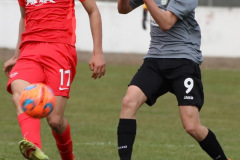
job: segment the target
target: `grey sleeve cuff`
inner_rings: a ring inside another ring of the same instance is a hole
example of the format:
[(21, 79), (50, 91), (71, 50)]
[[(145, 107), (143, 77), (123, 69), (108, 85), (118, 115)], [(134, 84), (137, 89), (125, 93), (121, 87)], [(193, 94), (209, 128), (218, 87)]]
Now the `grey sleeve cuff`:
[(183, 20), (184, 15), (178, 10), (176, 10), (176, 9), (171, 7), (167, 7), (167, 11), (168, 10), (174, 13), (179, 19)]
[(198, 1), (196, 0), (174, 0), (170, 1), (166, 9), (169, 10), (175, 14), (179, 19), (183, 20), (184, 18), (185, 17), (190, 13), (194, 11), (194, 10), (197, 6), (198, 5)]

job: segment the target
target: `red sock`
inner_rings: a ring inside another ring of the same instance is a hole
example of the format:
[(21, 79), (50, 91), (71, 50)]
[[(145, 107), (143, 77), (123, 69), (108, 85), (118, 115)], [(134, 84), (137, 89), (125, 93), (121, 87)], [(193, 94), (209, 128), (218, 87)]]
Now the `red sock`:
[(67, 127), (63, 133), (59, 134), (55, 133), (52, 129), (52, 133), (56, 141), (56, 144), (58, 148), (60, 155), (62, 159), (63, 160), (72, 160), (74, 159), (73, 150), (71, 135), (70, 128), (70, 126), (67, 122)]
[(38, 147), (41, 149), (41, 137), (40, 132), (41, 126), (40, 119), (33, 118), (29, 116), (24, 113), (22, 113), (18, 115), (18, 121), (21, 129), (22, 135), (25, 139), (33, 143)]

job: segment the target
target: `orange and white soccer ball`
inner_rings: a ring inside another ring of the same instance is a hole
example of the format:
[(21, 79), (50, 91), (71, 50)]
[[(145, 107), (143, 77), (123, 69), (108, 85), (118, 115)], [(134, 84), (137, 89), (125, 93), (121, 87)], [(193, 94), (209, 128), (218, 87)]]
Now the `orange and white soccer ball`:
[(53, 110), (55, 106), (56, 101), (55, 96), (51, 88), (50, 88), (46, 85), (42, 83), (34, 83), (36, 84), (31, 84), (27, 87), (25, 88), (20, 97), (20, 103), (23, 110), (26, 114), (32, 117), (37, 118), (43, 118), (49, 115)]

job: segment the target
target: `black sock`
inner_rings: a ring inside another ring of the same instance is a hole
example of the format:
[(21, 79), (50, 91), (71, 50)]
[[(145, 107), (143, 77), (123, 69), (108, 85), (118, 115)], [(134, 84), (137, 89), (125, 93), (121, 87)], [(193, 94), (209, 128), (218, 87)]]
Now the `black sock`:
[(118, 137), (118, 152), (120, 159), (121, 160), (131, 160), (132, 151), (136, 133), (136, 120), (134, 119), (120, 119), (119, 122), (117, 131)]
[(216, 138), (215, 134), (209, 129), (208, 135), (206, 137), (203, 141), (199, 142), (199, 143), (203, 150), (207, 152), (210, 157), (214, 159), (212, 160), (227, 160), (227, 159), (217, 139)]

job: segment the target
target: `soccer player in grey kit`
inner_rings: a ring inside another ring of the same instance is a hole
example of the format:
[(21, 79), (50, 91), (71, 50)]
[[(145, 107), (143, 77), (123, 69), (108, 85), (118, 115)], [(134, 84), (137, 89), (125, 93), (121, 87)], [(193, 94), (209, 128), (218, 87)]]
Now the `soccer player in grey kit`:
[(203, 87), (201, 77), (200, 65), (203, 59), (200, 49), (201, 37), (200, 27), (195, 19), (195, 9), (198, 4), (198, 0), (118, 0), (118, 11), (122, 14), (127, 14), (139, 6), (145, 3), (151, 15), (151, 37), (150, 46), (146, 56), (144, 58), (144, 62), (130, 83), (122, 102), (122, 106), (117, 134), (118, 134), (118, 152), (121, 160), (130, 160), (136, 133), (136, 115), (137, 111), (143, 103), (147, 103), (150, 106), (154, 104), (157, 98), (168, 92), (172, 93), (176, 96), (178, 103), (180, 115), (183, 126), (187, 133), (193, 137), (212, 159), (217, 160), (227, 160), (227, 159), (216, 137), (212, 131), (201, 124), (199, 114), (204, 102), (204, 98)]

